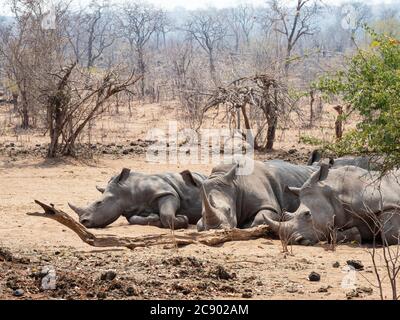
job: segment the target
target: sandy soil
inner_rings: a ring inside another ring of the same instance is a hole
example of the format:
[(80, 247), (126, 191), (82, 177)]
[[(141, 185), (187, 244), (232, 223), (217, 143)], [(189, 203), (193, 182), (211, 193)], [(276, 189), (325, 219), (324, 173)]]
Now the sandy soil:
[[(367, 249), (348, 245), (340, 245), (334, 253), (323, 245), (308, 247), (294, 246), (292, 254), (283, 254), (280, 241), (267, 239), (227, 243), (219, 247), (209, 247), (202, 245), (191, 245), (177, 249), (168, 249), (161, 247), (141, 248), (131, 251), (127, 249), (98, 249), (85, 244), (72, 232), (56, 222), (28, 216), (24, 213), (40, 210), (33, 202), (35, 198), (52, 204), (70, 213), (67, 201), (83, 204), (93, 200), (98, 196), (95, 185), (104, 183), (123, 166), (146, 172), (179, 171), (181, 167), (149, 164), (141, 157), (114, 159), (110, 157), (102, 159), (91, 165), (68, 161), (56, 162), (30, 159), (13, 161), (2, 157), (0, 172), (1, 182), (0, 189), (0, 247), (8, 250), (15, 258), (0, 262), (0, 298), (12, 299), (14, 290), (21, 288), (25, 291), (23, 298), (167, 298), (175, 299), (190, 298), (319, 299), (346, 299), (349, 294), (355, 298), (378, 298), (378, 290), (372, 286), (375, 282)], [(130, 226), (121, 218), (108, 228), (94, 232), (124, 235), (135, 235), (168, 232), (154, 227)], [(45, 265), (53, 265), (59, 277), (57, 290), (41, 291), (37, 273)], [(350, 259), (361, 260), (365, 270), (355, 272), (357, 292), (342, 287), (341, 283), (348, 274), (343, 268)], [(112, 269), (118, 275), (112, 281), (100, 280), (102, 273)], [(313, 270), (321, 275), (321, 281), (313, 282), (306, 279)], [(202, 165), (191, 169), (207, 173), (212, 167)], [(339, 268), (333, 265), (339, 261)]]
[[(3, 131), (0, 143), (4, 148), (0, 155), (0, 299), (156, 299), (160, 298), (175, 299), (344, 299), (379, 299), (368, 248), (351, 245), (339, 245), (335, 251), (327, 250), (326, 245), (307, 247), (294, 246), (291, 253), (282, 253), (281, 241), (264, 238), (250, 241), (226, 243), (218, 247), (209, 247), (202, 245), (191, 245), (177, 249), (160, 247), (140, 248), (133, 250), (112, 248), (106, 249), (93, 248), (85, 244), (72, 231), (53, 221), (27, 216), (26, 212), (41, 210), (33, 203), (34, 198), (52, 204), (65, 211), (72, 214), (66, 203), (84, 204), (94, 200), (99, 196), (95, 186), (104, 184), (123, 167), (145, 172), (178, 171), (188, 168), (184, 165), (164, 165), (147, 163), (144, 156), (131, 152), (125, 156), (115, 151), (84, 162), (68, 159), (49, 161), (27, 147), (42, 149), (41, 144), (47, 142), (40, 133), (12, 134), (12, 125), (3, 118)], [(304, 163), (311, 147), (298, 144), (299, 131), (294, 129), (278, 136), (277, 152), (265, 155), (257, 155), (259, 159), (280, 158)], [(104, 143), (117, 142), (126, 143), (143, 134), (148, 127), (167, 120), (169, 115), (160, 120), (152, 112), (158, 108), (150, 109), (154, 120), (143, 118), (143, 111), (134, 111), (136, 126), (135, 135), (130, 128), (128, 134), (120, 128), (108, 128), (110, 135), (104, 138)], [(121, 235), (135, 235), (170, 232), (156, 227), (130, 226), (124, 219), (120, 219), (106, 229), (93, 231), (97, 233), (109, 233)], [(42, 268), (49, 265), (55, 269), (57, 276), (57, 290), (42, 291), (41, 286)], [(364, 266), (363, 270), (347, 273), (346, 260), (360, 260)], [(209, 174), (212, 165), (189, 165), (190, 169)], [(320, 281), (312, 282), (306, 278), (313, 271), (320, 274)], [(351, 276), (353, 280), (354, 288), (343, 287), (342, 282)], [(21, 297), (16, 297), (19, 288), (25, 291)], [(318, 128), (307, 133), (318, 136)], [(327, 130), (331, 133), (331, 122), (327, 121)], [(386, 287), (385, 296), (390, 297), (390, 291)], [(16, 150), (29, 150), (16, 154)], [(11, 142), (16, 145), (4, 147)]]

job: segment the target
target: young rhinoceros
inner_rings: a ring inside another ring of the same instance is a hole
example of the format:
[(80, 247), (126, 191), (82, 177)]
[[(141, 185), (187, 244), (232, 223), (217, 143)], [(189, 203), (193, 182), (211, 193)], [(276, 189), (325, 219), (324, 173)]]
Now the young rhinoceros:
[(121, 173), (111, 179), (105, 189), (96, 187), (102, 193), (102, 197), (88, 206), (83, 208), (69, 204), (70, 208), (78, 214), (80, 222), (88, 228), (102, 228), (112, 223), (122, 215), (127, 218), (130, 224), (151, 225), (160, 227), (177, 229), (187, 228), (189, 224), (196, 224), (201, 217), (201, 209), (200, 186), (207, 176), (186, 170), (180, 173), (147, 174), (132, 172), (128, 169), (124, 168)]
[(393, 172), (381, 179), (379, 172), (371, 172), (355, 166), (346, 166), (331, 170), (327, 164), (323, 164), (301, 188), (288, 188), (300, 197), (301, 205), (289, 221), (279, 222), (266, 218), (266, 222), (276, 234), (285, 236), (288, 241), (293, 244), (312, 245), (322, 240), (351, 241), (363, 241), (382, 240), (386, 245), (399, 244), (400, 237), (400, 172)]

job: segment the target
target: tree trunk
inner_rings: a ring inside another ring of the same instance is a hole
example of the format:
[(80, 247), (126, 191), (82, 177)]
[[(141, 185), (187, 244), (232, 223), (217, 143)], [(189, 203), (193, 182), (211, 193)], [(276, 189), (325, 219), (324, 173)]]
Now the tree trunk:
[(313, 90), (311, 90), (310, 93), (310, 112), (309, 127), (312, 128), (313, 126), (314, 117), (314, 113), (313, 106), (315, 101), (315, 97), (314, 93), (315, 94)]
[(267, 147), (265, 147), (267, 151), (271, 151), (273, 148), (274, 143), (276, 134), (277, 124), (277, 117), (275, 116), (268, 120), (267, 140), (266, 146)]
[(215, 83), (213, 84), (217, 84), (216, 69), (213, 54), (211, 51), (209, 54), (209, 61), (210, 73), (212, 80)]
[(338, 115), (335, 122), (335, 131), (336, 139), (337, 141), (341, 140), (343, 133), (343, 122), (342, 118), (343, 112), (343, 107), (339, 105), (337, 106), (336, 106), (333, 108), (337, 111)]
[[(291, 55), (293, 47), (291, 43), (289, 42), (288, 43), (286, 51), (286, 54), (284, 68), (286, 78), (288, 75), (289, 70), (291, 63)], [(287, 40), (289, 41), (291, 40)]]
[(13, 107), (13, 112), (17, 112), (18, 110), (18, 95), (17, 93), (13, 93), (12, 96), (12, 102), (11, 100)]
[(145, 64), (144, 60), (143, 49), (139, 48), (138, 51), (138, 67), (139, 71), (142, 76), (140, 83), (140, 92), (142, 99), (145, 95), (145, 81), (144, 77), (145, 71)]
[(22, 120), (21, 123), (21, 127), (24, 129), (28, 129), (29, 127), (30, 122), (29, 119), (29, 108), (27, 96), (26, 92), (24, 91), (25, 90), (21, 91), (21, 103), (22, 107), (20, 112)]
[(277, 111), (276, 109), (278, 105), (278, 93), (276, 88), (274, 88), (274, 105), (270, 105), (270, 106), (267, 118), (268, 128), (267, 133), (267, 137), (266, 150), (269, 151), (273, 149), (273, 145), (275, 140), (277, 126), (278, 120)]

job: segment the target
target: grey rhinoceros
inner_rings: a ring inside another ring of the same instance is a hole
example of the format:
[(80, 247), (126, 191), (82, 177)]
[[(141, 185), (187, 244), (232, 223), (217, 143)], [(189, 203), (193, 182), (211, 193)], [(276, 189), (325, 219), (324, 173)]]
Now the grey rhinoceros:
[[(374, 170), (377, 168), (376, 164), (372, 161), (370, 157), (364, 156), (355, 156), (357, 157), (349, 156), (344, 156), (336, 159), (330, 158), (329, 163), (332, 168), (337, 168), (350, 165), (359, 167), (368, 170)], [(322, 163), (322, 154), (319, 149), (315, 149), (311, 154), (307, 163), (307, 165), (311, 165), (318, 166)]]
[(298, 208), (300, 203), (299, 199), (285, 189), (286, 186), (301, 187), (304, 183), (317, 168), (312, 166), (296, 165), (280, 160), (273, 160), (265, 162), (254, 161), (254, 168), (250, 175), (236, 175), (239, 164), (221, 164), (213, 169), (210, 177), (203, 182), (202, 193), (203, 210), (202, 216), (197, 225), (199, 231), (211, 229), (226, 228), (245, 228), (263, 224), (266, 216), (274, 220), (280, 220), (284, 211), (293, 212)]
[(88, 206), (83, 208), (68, 204), (79, 216), (79, 221), (88, 228), (99, 228), (107, 226), (122, 216), (126, 217), (130, 224), (151, 225), (174, 229), (187, 228), (189, 224), (196, 224), (201, 217), (201, 209), (200, 186), (207, 176), (186, 170), (180, 173), (145, 174), (136, 172), (132, 172), (128, 169), (124, 168), (121, 173), (111, 179), (105, 189), (97, 187), (102, 194), (101, 198)]
[(376, 240), (381, 240), (381, 234), (387, 240), (383, 241), (388, 244), (395, 244), (399, 243), (400, 223), (400, 172), (394, 172), (381, 178), (378, 172), (369, 171), (355, 166), (346, 166), (331, 170), (327, 164), (322, 164), (319, 170), (313, 174), (301, 188), (289, 188), (294, 194), (298, 195), (301, 201), (301, 205), (290, 220), (282, 222), (273, 221), (267, 217), (266, 222), (276, 234), (284, 235), (291, 244), (313, 245), (321, 240), (352, 241), (371, 241), (377, 236)]

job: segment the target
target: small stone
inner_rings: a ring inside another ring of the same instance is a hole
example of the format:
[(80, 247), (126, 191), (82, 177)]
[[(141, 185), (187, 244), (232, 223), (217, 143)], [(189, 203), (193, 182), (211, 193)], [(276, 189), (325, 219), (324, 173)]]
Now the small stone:
[(340, 267), (340, 263), (337, 261), (331, 265), (333, 266), (331, 267), (335, 268), (339, 268)]
[(100, 279), (103, 280), (107, 281), (111, 281), (115, 279), (117, 275), (115, 271), (110, 270), (108, 271), (107, 271), (101, 274), (101, 275)]
[(129, 150), (126, 150), (126, 149), (122, 151), (122, 154), (127, 155), (129, 154)]
[(97, 294), (97, 298), (100, 299), (105, 299), (107, 296), (105, 292), (98, 292)]
[(354, 267), (357, 270), (363, 270), (364, 268), (364, 266), (360, 260), (347, 260), (347, 265)]
[(355, 290), (357, 290), (357, 292), (361, 293), (365, 293), (369, 294), (369, 295), (373, 293), (373, 289), (369, 287), (361, 286), (363, 287), (359, 287)]
[(298, 292), (298, 289), (296, 287), (292, 286), (288, 288), (287, 287), (287, 292), (290, 293), (294, 293)]
[(252, 298), (253, 295), (252, 292), (249, 292), (247, 291), (242, 294), (242, 298)]
[(219, 265), (216, 270), (215, 273), (218, 278), (224, 280), (229, 280), (237, 277), (235, 273), (230, 274), (223, 266)]
[(359, 293), (358, 291), (357, 293), (357, 291), (353, 289), (353, 290), (350, 291), (346, 293), (346, 298), (349, 299), (356, 298), (360, 296)]
[(312, 282), (315, 282), (320, 281), (320, 276), (319, 274), (315, 272), (311, 272), (308, 277), (308, 280)]
[(13, 296), (19, 297), (24, 295), (24, 290), (21, 289), (17, 289), (13, 291)]
[(138, 292), (136, 288), (131, 286), (130, 286), (126, 289), (125, 294), (128, 296), (137, 296), (138, 294)]

